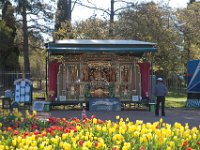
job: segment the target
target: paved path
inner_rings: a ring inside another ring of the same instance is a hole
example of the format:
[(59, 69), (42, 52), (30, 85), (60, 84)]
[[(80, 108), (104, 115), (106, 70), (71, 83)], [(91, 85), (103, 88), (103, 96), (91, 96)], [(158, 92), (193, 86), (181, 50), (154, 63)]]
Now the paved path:
[[(128, 117), (131, 120), (129, 121), (142, 120), (146, 123), (147, 122), (151, 122), (159, 121), (161, 117), (155, 117), (154, 112), (150, 112), (147, 110), (122, 110), (124, 111), (117, 112), (103, 111), (99, 111), (95, 112), (87, 111), (86, 113), (88, 117), (91, 117), (91, 115), (95, 115), (97, 119), (98, 118), (104, 120), (109, 120), (116, 121), (116, 116), (120, 115), (119, 116), (125, 119)], [(170, 108), (166, 109), (166, 117), (163, 117), (164, 122), (168, 123), (173, 124), (176, 122), (178, 122), (182, 124), (183, 125), (185, 125), (185, 123), (189, 123), (190, 128), (191, 127), (198, 126), (196, 127), (200, 126), (200, 109), (187, 109), (173, 108)], [(66, 118), (75, 117), (81, 118), (81, 110), (53, 110), (50, 112), (52, 117), (64, 117)]]

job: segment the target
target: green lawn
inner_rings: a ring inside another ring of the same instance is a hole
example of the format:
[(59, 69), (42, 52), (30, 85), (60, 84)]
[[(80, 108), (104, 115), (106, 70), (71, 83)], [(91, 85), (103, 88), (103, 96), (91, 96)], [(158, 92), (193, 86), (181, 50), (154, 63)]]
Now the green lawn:
[(186, 102), (187, 98), (187, 97), (186, 93), (182, 94), (182, 93), (177, 94), (169, 92), (168, 96), (166, 98), (166, 107), (185, 107)]

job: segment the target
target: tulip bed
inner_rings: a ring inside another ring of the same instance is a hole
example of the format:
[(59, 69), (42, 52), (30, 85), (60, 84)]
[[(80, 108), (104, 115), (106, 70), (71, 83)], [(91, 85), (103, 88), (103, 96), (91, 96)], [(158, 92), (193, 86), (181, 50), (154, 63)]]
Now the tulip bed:
[(144, 123), (140, 120), (131, 123), (128, 118), (124, 120), (117, 115), (115, 123), (109, 120), (103, 121), (92, 116), (91, 118), (87, 118), (86, 116), (81, 120), (77, 118), (56, 118), (52, 117), (45, 120), (37, 119), (37, 113), (28, 111), (23, 115), (15, 109), (12, 113), (8, 113), (3, 116), (0, 116), (0, 150), (9, 149), (26, 150), (92, 150), (96, 149), (103, 150), (170, 150), (200, 150), (200, 131), (199, 127), (189, 128), (188, 124), (182, 125), (179, 122), (172, 125), (166, 123), (165, 124), (161, 118), (160, 121), (152, 123)]

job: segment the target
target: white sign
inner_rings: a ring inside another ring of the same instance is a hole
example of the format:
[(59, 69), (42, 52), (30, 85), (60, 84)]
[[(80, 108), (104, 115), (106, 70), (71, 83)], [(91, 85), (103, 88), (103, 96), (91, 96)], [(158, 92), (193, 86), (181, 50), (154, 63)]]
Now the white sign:
[(43, 111), (44, 110), (44, 106), (45, 104), (49, 104), (49, 102), (41, 101), (34, 101), (32, 108), (33, 110), (38, 111)]
[(134, 95), (133, 97), (132, 95), (132, 101), (139, 101), (140, 100), (138, 95)]
[(62, 101), (66, 101), (66, 96), (59, 96), (59, 100)]

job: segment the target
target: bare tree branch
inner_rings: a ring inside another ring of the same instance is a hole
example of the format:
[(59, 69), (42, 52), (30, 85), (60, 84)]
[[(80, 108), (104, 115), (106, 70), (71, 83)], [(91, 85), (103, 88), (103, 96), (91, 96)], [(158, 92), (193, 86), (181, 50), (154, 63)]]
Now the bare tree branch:
[(92, 9), (98, 10), (104, 12), (109, 15), (110, 15), (110, 11), (109, 13), (106, 9), (95, 7), (97, 6), (92, 6), (86, 5), (82, 3), (77, 2), (77, 4), (81, 5), (82, 6), (87, 8)]
[(45, 25), (39, 24), (41, 25), (36, 24), (34, 25), (32, 25), (27, 28), (30, 29), (36, 29), (41, 31), (44, 30), (53, 30), (53, 28), (51, 28)]
[(71, 9), (71, 13), (72, 12), (78, 0), (75, 0)]
[(127, 7), (122, 7), (117, 9), (116, 8), (114, 12), (117, 12), (121, 10), (127, 9), (132, 7), (134, 6), (125, 6)]
[(129, 5), (134, 5), (134, 2), (128, 2), (124, 0), (118, 0), (114, 1), (115, 3), (118, 2), (125, 3)]

